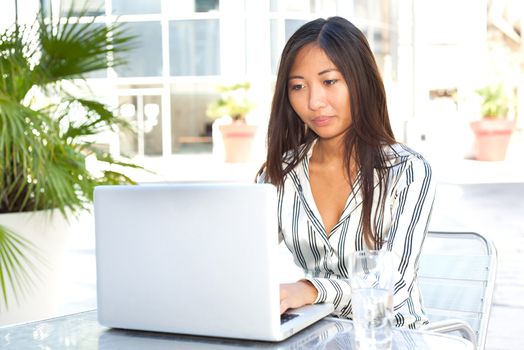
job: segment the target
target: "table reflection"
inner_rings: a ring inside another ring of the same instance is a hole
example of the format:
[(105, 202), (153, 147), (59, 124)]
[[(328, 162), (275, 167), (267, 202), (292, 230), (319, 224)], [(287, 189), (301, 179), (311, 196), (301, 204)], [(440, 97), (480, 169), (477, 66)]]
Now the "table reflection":
[[(186, 349), (190, 350), (205, 349), (213, 350), (236, 349), (317, 349), (342, 350), (355, 349), (353, 341), (353, 326), (351, 321), (333, 318), (327, 318), (316, 323), (282, 342), (264, 342), (160, 333), (113, 329), (109, 329), (98, 324), (96, 310), (32, 323), (0, 328), (0, 348), (5, 349), (101, 349), (105, 350), (122, 349), (151, 349), (155, 350), (168, 349)], [(473, 350), (473, 344), (463, 339), (433, 333), (396, 329), (393, 332), (393, 350), (444, 349), (448, 350), (468, 349)]]

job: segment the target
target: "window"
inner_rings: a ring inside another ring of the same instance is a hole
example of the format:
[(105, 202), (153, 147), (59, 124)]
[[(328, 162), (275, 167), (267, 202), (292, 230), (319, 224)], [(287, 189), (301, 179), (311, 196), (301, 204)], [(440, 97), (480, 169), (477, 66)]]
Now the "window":
[(208, 82), (191, 82), (182, 82), (171, 85), (171, 121), (172, 125), (171, 132), (172, 147), (173, 153), (210, 153), (212, 149), (211, 136), (211, 126), (212, 120), (206, 116), (207, 105), (219, 97), (216, 91), (216, 83)]
[(297, 30), (304, 24), (308, 21), (304, 20), (301, 20), (287, 19), (285, 21), (285, 39), (286, 43), (287, 41), (295, 32)]
[(170, 21), (169, 26), (170, 56), (170, 76), (188, 76), (220, 75), (220, 54), (219, 21), (214, 19), (210, 20), (184, 20)]
[(112, 13), (118, 15), (125, 15), (148, 14), (159, 14), (161, 11), (161, 7), (160, 0), (135, 1), (125, 0), (112, 0)]
[(169, 0), (164, 2), (164, 13), (181, 15), (195, 13), (201, 13), (217, 11), (219, 10), (219, 0)]
[(161, 102), (161, 96), (139, 96), (143, 98), (143, 126), (144, 148), (144, 154), (158, 156), (162, 155), (162, 125)]
[(307, 12), (307, 13), (311, 12), (314, 6), (314, 0), (271, 0), (270, 5), (270, 9), (274, 12), (278, 11), (301, 12)]
[[(284, 45), (287, 41), (299, 27), (308, 22), (305, 20), (287, 19), (282, 22), (277, 19), (272, 19), (270, 23), (271, 45), (271, 70), (273, 74), (276, 74), (278, 67), (278, 62)], [(285, 34), (284, 35), (284, 39), (280, 37), (281, 33)], [(283, 23), (283, 28), (282, 28), (280, 23)], [(282, 41), (279, 39), (283, 39)]]
[(137, 131), (138, 127), (137, 116), (137, 96), (126, 96), (124, 97), (120, 97), (118, 101), (119, 109), (119, 115), (129, 123), (132, 129), (127, 129), (119, 131), (120, 153), (125, 156), (130, 157), (137, 156), (139, 152), (138, 139), (139, 139)]
[(162, 75), (162, 39), (160, 22), (130, 22), (126, 24), (128, 34), (137, 36), (136, 47), (119, 58), (124, 58), (128, 63), (125, 65), (115, 67), (116, 74), (121, 77), (149, 77)]
[(217, 0), (196, 0), (195, 3), (195, 12), (207, 12), (217, 10), (219, 9), (219, 1)]
[[(60, 12), (61, 16), (66, 16), (71, 9), (74, 16), (84, 15), (85, 16), (99, 16), (105, 14), (105, 0), (78, 1), (72, 0), (60, 0)], [(52, 0), (44, 0), (43, 3), (45, 9), (49, 9), (49, 5)]]
[[(237, 82), (249, 80), (258, 90), (256, 103), (260, 117), (266, 116), (270, 104), (272, 84), (283, 46), (298, 28), (312, 19), (337, 15), (348, 18), (365, 32), (386, 81), (396, 81), (398, 33), (396, 29), (398, 0), (248, 0), (230, 0), (221, 4), (220, 0), (94, 0), (83, 2), (72, 0), (40, 0), (44, 4), (53, 3), (53, 10), (64, 12), (70, 5), (79, 15), (84, 8), (88, 16), (100, 15), (100, 25), (105, 25), (105, 14), (117, 15), (116, 20), (125, 23), (127, 34), (136, 36), (133, 49), (115, 58), (127, 60), (128, 64), (114, 67), (119, 87), (112, 97), (112, 101), (116, 106), (125, 105), (124, 111), (137, 128), (134, 132), (127, 131), (120, 134), (122, 155), (160, 155), (165, 152), (182, 153), (211, 152), (209, 121), (205, 113), (208, 103), (217, 97), (215, 87), (230, 80)], [(87, 78), (106, 78), (108, 71), (91, 73)]]
[(119, 97), (119, 115), (131, 124), (132, 128), (121, 131), (119, 136), (120, 142), (120, 150), (121, 154), (128, 156), (144, 155), (149, 156), (158, 156), (162, 155), (162, 125), (161, 102), (161, 96), (137, 93), (136, 95), (122, 96)]

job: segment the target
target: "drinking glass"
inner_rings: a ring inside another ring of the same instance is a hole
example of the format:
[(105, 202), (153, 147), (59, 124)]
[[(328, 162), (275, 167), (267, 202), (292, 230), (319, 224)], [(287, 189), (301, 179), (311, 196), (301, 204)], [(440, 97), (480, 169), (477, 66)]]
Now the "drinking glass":
[(391, 259), (391, 253), (383, 250), (371, 250), (369, 251), (358, 251), (353, 254), (351, 276), (353, 315), (356, 348), (362, 350), (390, 350), (392, 346), (392, 319), (393, 297), (393, 267)]

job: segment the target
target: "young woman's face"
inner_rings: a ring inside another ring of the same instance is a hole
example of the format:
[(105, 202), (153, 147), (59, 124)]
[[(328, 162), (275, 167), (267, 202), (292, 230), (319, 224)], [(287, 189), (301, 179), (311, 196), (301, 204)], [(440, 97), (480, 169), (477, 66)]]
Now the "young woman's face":
[(291, 68), (288, 80), (288, 95), (291, 105), (302, 121), (322, 139), (329, 139), (336, 138), (344, 134), (351, 124), (350, 99), (348, 86), (341, 73), (327, 56), (322, 49), (315, 45), (310, 44), (300, 49)]

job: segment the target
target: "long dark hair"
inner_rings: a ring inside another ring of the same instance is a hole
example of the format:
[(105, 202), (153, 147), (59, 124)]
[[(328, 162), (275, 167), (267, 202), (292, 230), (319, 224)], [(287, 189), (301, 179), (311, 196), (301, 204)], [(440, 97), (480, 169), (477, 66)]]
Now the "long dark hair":
[[(350, 172), (350, 162), (352, 155), (360, 172), (361, 190), (363, 201), (362, 219), (365, 242), (367, 246), (377, 248), (382, 245), (382, 236), (371, 223), (374, 184), (374, 170), (378, 172), (381, 194), (387, 191), (385, 146), (396, 143), (390, 124), (384, 87), (374, 56), (363, 33), (349, 21), (340, 17), (332, 17), (327, 19), (319, 19), (306, 23), (295, 32), (288, 41), (283, 50), (278, 71), (267, 135), (268, 152), (265, 165), (266, 181), (278, 186), (282, 186), (286, 175), (306, 156), (307, 152), (317, 135), (306, 127), (290, 104), (287, 87), (289, 72), (299, 50), (309, 44), (318, 45), (326, 54), (342, 74), (348, 86), (349, 91), (352, 122), (344, 137), (344, 150), (345, 154), (344, 165), (347, 170), (348, 179), (352, 179)], [(381, 207), (384, 206), (385, 197), (381, 195)], [(378, 209), (375, 215), (380, 215)]]

